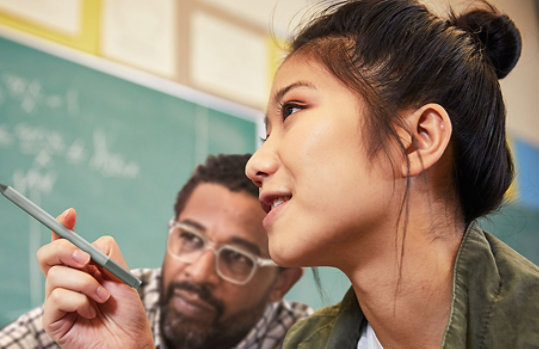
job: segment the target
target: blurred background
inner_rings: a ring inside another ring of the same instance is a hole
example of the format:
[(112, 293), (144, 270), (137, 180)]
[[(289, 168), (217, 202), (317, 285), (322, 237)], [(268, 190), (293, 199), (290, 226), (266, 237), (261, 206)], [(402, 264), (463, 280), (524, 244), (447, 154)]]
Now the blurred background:
[[(262, 118), (273, 74), (283, 56), (283, 48), (296, 27), (329, 1), (296, 0), (0, 0), (0, 182), (13, 186), (54, 214), (58, 214), (68, 207), (76, 207), (79, 213), (78, 231), (90, 240), (105, 233), (115, 235), (131, 268), (160, 266), (165, 248), (166, 224), (171, 215), (175, 195), (195, 165), (211, 153), (253, 152), (259, 144), (258, 137), (263, 134)], [(507, 127), (516, 164), (517, 177), (502, 209), (482, 221), (483, 227), (499, 236), (535, 263), (539, 263), (539, 101), (539, 0), (495, 0), (491, 2), (516, 22), (523, 36), (523, 53), (515, 69), (501, 82), (508, 113)], [(5, 200), (0, 200), (0, 220), (3, 224), (0, 241), (0, 327), (43, 301), (43, 281), (35, 259), (35, 250), (49, 239), (49, 232)], [(344, 276), (332, 269), (320, 268), (322, 290), (317, 289), (310, 270), (288, 295), (287, 299), (303, 301), (316, 308), (339, 301), (349, 284)], [(450, 5), (459, 11), (474, 1), (436, 1), (425, 2), (439, 13), (445, 13)]]

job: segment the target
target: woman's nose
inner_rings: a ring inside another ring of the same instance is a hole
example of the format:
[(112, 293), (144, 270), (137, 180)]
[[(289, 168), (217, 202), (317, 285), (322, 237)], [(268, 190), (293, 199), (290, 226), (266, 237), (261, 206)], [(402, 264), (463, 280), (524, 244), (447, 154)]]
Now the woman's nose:
[(246, 174), (257, 187), (262, 187), (264, 181), (273, 174), (275, 173), (278, 167), (278, 160), (276, 155), (271, 149), (268, 143), (264, 143), (252, 156), (247, 163), (246, 168)]

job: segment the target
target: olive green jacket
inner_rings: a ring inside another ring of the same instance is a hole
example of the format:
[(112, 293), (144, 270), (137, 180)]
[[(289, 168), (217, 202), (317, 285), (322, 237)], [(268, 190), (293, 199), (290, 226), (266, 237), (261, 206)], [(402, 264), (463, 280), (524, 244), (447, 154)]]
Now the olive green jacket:
[[(442, 348), (539, 348), (539, 268), (513, 250), (497, 238), (481, 230), (475, 222), (466, 231), (457, 256), (454, 272), (451, 310), (448, 324), (443, 337)], [(287, 333), (283, 349), (301, 349), (332, 348), (338, 349), (356, 348), (362, 330), (367, 322), (359, 306), (354, 291), (350, 288), (339, 304), (321, 309), (309, 317), (296, 323)]]

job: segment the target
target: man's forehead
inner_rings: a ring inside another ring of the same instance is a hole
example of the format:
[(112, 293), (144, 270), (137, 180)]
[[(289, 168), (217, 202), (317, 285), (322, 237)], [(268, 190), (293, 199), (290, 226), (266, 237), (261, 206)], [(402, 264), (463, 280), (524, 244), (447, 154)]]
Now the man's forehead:
[(239, 191), (231, 191), (222, 185), (213, 183), (202, 183), (195, 188), (178, 218), (182, 223), (186, 222), (213, 241), (217, 243), (252, 244), (260, 253), (267, 254), (267, 237), (262, 224), (262, 220), (265, 214), (260, 205), (259, 201), (250, 194)]

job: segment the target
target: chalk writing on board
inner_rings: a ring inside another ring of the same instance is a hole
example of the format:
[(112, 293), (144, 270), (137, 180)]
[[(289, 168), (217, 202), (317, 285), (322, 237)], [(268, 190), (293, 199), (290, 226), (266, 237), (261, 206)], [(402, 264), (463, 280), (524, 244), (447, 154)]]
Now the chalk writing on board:
[(32, 168), (27, 171), (25, 171), (18, 169), (13, 172), (13, 179), (14, 187), (19, 191), (23, 193), (31, 192), (36, 193), (40, 193), (47, 194), (51, 192), (53, 188), (57, 178), (57, 174), (53, 171), (45, 171), (33, 168)]
[(67, 89), (67, 91), (60, 93), (56, 93), (46, 89), (38, 80), (34, 79), (30, 80), (14, 74), (8, 73), (3, 73), (0, 79), (0, 105), (8, 99), (17, 101), (21, 109), (27, 114), (31, 114), (42, 108), (53, 110), (63, 110), (67, 111), (68, 115), (76, 115), (79, 111), (78, 91), (75, 89)]
[(74, 165), (82, 162), (86, 157), (86, 148), (85, 150), (84, 144), (81, 139), (76, 139), (69, 147), (65, 153), (66, 159), (69, 163)]
[(105, 177), (117, 177), (134, 178), (138, 176), (140, 170), (140, 166), (133, 162), (129, 162), (124, 159), (122, 155), (111, 153), (109, 150), (107, 139), (104, 133), (100, 131), (95, 131), (93, 136), (94, 146), (94, 154), (90, 162), (91, 166)]
[[(6, 148), (11, 149), (25, 156), (29, 156), (32, 161), (30, 168), (23, 175), (20, 169), (15, 171), (13, 179), (18, 181), (24, 188), (38, 180), (38, 173), (33, 171), (48, 169), (53, 169), (56, 161), (64, 161), (73, 166), (84, 166), (104, 177), (133, 179), (139, 176), (141, 168), (138, 163), (128, 160), (121, 154), (114, 151), (108, 136), (104, 131), (94, 130), (88, 145), (82, 138), (66, 139), (70, 136), (64, 135), (57, 131), (24, 123), (17, 123), (11, 129), (6, 125), (0, 125), (0, 148)], [(45, 185), (53, 184), (52, 177), (43, 177), (48, 180)]]
[[(48, 130), (23, 123), (18, 123), (13, 130), (19, 146), (19, 151), (23, 154), (36, 156), (36, 158), (45, 156), (50, 157), (62, 154), (65, 148), (65, 143), (61, 134), (54, 130)], [(43, 163), (43, 165), (47, 165), (47, 163)]]
[(10, 134), (5, 126), (0, 125), (0, 146), (3, 147), (9, 147), (14, 141), (14, 137)]

